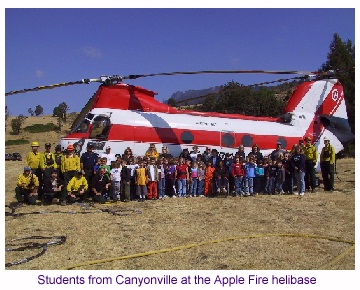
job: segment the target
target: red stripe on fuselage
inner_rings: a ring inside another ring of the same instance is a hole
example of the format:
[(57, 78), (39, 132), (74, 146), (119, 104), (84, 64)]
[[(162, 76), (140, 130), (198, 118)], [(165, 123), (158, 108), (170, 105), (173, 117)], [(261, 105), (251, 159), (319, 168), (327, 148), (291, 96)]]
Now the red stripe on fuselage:
[[(252, 144), (257, 144), (261, 149), (276, 148), (276, 142), (280, 140), (278, 135), (260, 135), (244, 133), (228, 133), (230, 135), (234, 137), (235, 134), (234, 142), (230, 146), (226, 146), (222, 141), (221, 137), (227, 134), (226, 132), (199, 130), (192, 130), (173, 128), (160, 128), (137, 126), (129, 126), (118, 124), (113, 124), (108, 137), (108, 141), (132, 141), (146, 143), (189, 144), (196, 144), (202, 146), (219, 146), (229, 148), (238, 148), (239, 144), (244, 144), (241, 139), (245, 136), (251, 137), (252, 141)], [(286, 141), (287, 145), (285, 149), (291, 149), (293, 144), (297, 144), (300, 137), (293, 137), (279, 136)], [(184, 142), (181, 137), (184, 132), (190, 132), (193, 137), (193, 141), (186, 143)]]

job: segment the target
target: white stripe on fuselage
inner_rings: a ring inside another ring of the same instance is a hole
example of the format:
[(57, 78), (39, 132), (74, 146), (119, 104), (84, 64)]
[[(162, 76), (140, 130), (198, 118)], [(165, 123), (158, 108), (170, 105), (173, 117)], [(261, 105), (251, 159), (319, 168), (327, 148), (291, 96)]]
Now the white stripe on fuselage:
[[(297, 127), (276, 122), (221, 118), (217, 117), (211, 117), (195, 116), (187, 114), (174, 114), (147, 112), (113, 109), (106, 109), (106, 113), (111, 114), (111, 122), (114, 124), (120, 124), (130, 126), (137, 126), (163, 128), (175, 128), (193, 130), (203, 130), (216, 132), (219, 131), (225, 131), (239, 133), (245, 133), (259, 135), (276, 135), (291, 137), (295, 137), (302, 136), (306, 131), (308, 127)], [(92, 114), (99, 115), (104, 114), (105, 110), (100, 108), (96, 108), (91, 111)]]

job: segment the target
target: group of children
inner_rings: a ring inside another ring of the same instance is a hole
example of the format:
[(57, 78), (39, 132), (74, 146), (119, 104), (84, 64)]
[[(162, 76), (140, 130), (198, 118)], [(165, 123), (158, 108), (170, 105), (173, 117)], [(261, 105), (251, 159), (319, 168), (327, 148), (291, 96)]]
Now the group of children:
[[(111, 177), (115, 197), (121, 201), (137, 200), (141, 202), (147, 199), (155, 200), (170, 197), (174, 198), (195, 197), (211, 197), (223, 194), (230, 194), (236, 196), (249, 196), (259, 194), (281, 194), (285, 192), (293, 194), (293, 178), (286, 166), (288, 155), (283, 159), (272, 160), (268, 157), (263, 160), (256, 160), (255, 156), (249, 155), (244, 159), (236, 155), (234, 159), (220, 160), (217, 164), (213, 164), (211, 160), (205, 161), (192, 160), (181, 157), (176, 158), (161, 158), (133, 157), (127, 160), (115, 161), (111, 166), (99, 165), (100, 168), (105, 167), (107, 172)], [(101, 158), (100, 163), (104, 163), (107, 161)]]

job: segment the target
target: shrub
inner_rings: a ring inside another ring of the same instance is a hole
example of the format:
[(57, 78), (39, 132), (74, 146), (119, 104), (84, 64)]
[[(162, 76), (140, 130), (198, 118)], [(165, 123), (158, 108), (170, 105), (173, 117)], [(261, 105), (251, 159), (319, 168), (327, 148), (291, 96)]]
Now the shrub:
[(23, 130), (31, 133), (38, 133), (45, 132), (56, 131), (60, 128), (52, 123), (48, 123), (46, 124), (34, 124), (30, 126), (25, 127)]
[(5, 145), (7, 146), (12, 145), (18, 145), (27, 144), (31, 143), (27, 140), (23, 139), (18, 139), (16, 140), (9, 140), (5, 141)]

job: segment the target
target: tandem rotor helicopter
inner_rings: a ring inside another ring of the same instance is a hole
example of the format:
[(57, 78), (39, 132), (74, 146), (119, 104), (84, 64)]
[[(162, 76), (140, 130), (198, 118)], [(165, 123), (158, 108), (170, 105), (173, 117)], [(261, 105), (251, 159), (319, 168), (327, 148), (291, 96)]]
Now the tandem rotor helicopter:
[[(144, 154), (152, 142), (159, 146), (167, 146), (172, 156), (178, 156), (184, 148), (191, 149), (195, 144), (201, 147), (211, 147), (222, 153), (232, 153), (243, 143), (245, 152), (249, 153), (253, 144), (257, 144), (264, 155), (270, 154), (275, 148), (277, 142), (281, 142), (283, 148), (288, 150), (306, 136), (311, 136), (319, 153), (324, 145), (323, 140), (325, 136), (329, 138), (337, 153), (343, 149), (345, 145), (354, 139), (348, 120), (342, 84), (336, 79), (331, 77), (335, 72), (274, 71), (256, 70), (238, 70), (236, 71), (216, 71), (174, 72), (139, 75), (117, 76), (103, 76), (93, 79), (83, 79), (78, 81), (7, 92), (6, 96), (10, 95), (79, 84), (101, 83), (94, 95), (88, 101), (73, 123), (70, 133), (61, 139), (61, 148), (66, 149), (69, 144), (73, 144), (76, 151), (80, 154), (86, 151), (87, 144), (92, 144), (95, 152), (103, 152), (107, 146), (113, 148), (112, 153), (121, 155), (127, 147), (131, 148), (135, 156)], [(262, 74), (283, 74), (303, 75), (307, 80), (298, 85), (286, 105), (281, 116), (277, 118), (267, 117), (257, 117), (235, 114), (227, 114), (211, 112), (200, 112), (188, 110), (179, 110), (154, 99), (156, 93), (138, 86), (126, 84), (122, 81), (145, 77), (202, 74), (216, 74), (214, 73), (249, 74), (253, 73)]]

